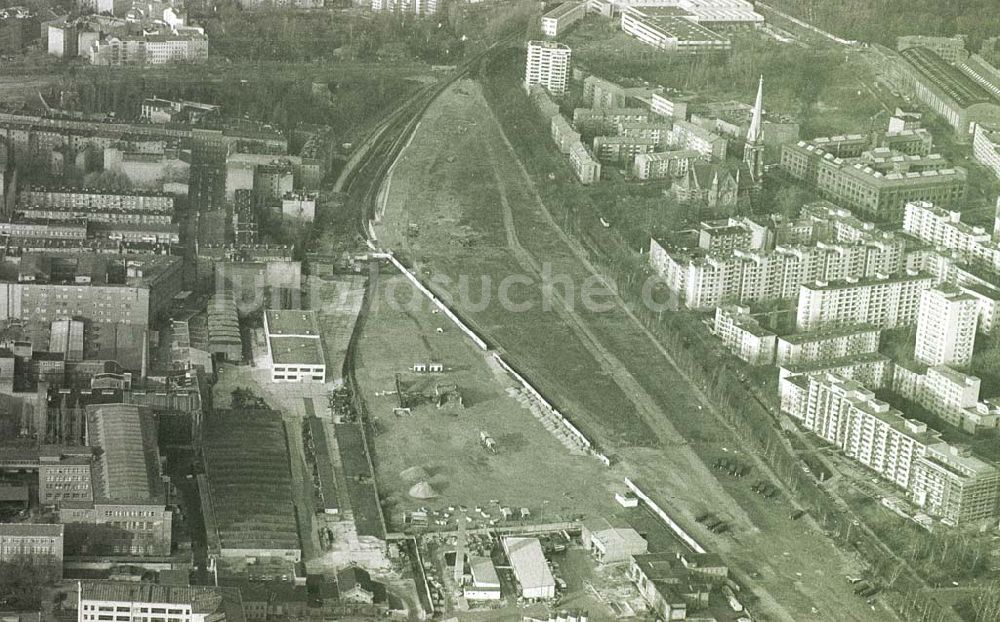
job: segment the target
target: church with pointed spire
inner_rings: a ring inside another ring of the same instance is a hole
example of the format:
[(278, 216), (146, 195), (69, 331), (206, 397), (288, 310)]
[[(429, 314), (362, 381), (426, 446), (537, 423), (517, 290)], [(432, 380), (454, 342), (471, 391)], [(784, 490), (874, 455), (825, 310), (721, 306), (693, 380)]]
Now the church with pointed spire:
[(763, 75), (759, 81), (755, 103), (753, 108), (751, 122), (746, 137), (743, 160), (750, 175), (755, 190), (759, 190), (763, 184), (764, 158), (763, 121), (762, 117), (763, 111)]

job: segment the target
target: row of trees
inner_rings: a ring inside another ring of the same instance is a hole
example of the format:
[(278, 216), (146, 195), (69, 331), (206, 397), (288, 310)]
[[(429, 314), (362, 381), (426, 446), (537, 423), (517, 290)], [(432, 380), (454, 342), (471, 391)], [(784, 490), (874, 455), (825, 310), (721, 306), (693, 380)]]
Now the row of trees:
[(995, 0), (964, 0), (960, 2), (941, 2), (937, 0), (841, 0), (834, 2), (819, 0), (772, 0), (773, 6), (823, 29), (845, 38), (894, 46), (896, 36), (917, 34), (943, 36), (966, 34), (973, 49), (977, 49), (984, 39), (1000, 35), (1000, 18)]
[[(716, 343), (708, 338), (698, 318), (683, 312), (654, 312), (642, 303), (642, 290), (647, 274), (642, 256), (636, 255), (624, 238), (596, 223), (603, 209), (610, 218), (616, 214), (599, 187), (587, 188), (571, 183), (554, 183), (540, 179), (537, 185), (554, 218), (589, 250), (589, 258), (620, 286), (624, 297), (639, 317), (669, 351), (679, 367), (697, 383), (706, 386), (718, 412), (745, 446), (756, 449), (801, 505), (807, 507), (827, 534), (842, 546), (856, 550), (891, 593), (895, 604), (906, 612), (907, 619), (931, 622), (953, 619), (955, 613), (935, 601), (913, 569), (918, 570), (932, 580), (954, 573), (974, 574), (983, 570), (986, 558), (980, 541), (967, 537), (920, 533), (915, 525), (896, 529), (896, 523), (883, 523), (894, 533), (879, 533), (889, 544), (888, 548), (862, 523), (855, 524), (853, 515), (801, 469), (800, 459), (766, 407), (737, 378), (744, 365), (719, 349)], [(545, 135), (531, 132), (531, 119), (538, 116), (523, 93), (509, 84), (519, 62), (516, 52), (484, 66), (481, 72), (487, 98), (528, 169), (543, 177), (551, 172), (560, 157), (552, 152)], [(569, 180), (569, 171), (558, 169), (556, 179)], [(909, 539), (915, 542), (911, 547), (904, 546)]]

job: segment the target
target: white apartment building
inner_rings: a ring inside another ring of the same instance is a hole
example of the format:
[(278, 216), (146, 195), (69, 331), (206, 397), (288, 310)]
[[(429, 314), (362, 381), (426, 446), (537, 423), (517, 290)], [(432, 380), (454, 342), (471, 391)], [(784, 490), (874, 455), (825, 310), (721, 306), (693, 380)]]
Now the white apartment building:
[(681, 297), (685, 306), (692, 309), (708, 309), (727, 303), (744, 303), (794, 299), (798, 295), (802, 284), (819, 281), (866, 278), (899, 272), (903, 267), (904, 242), (898, 239), (867, 241), (857, 244), (834, 244), (819, 242), (813, 245), (779, 245), (772, 251), (735, 249), (731, 251), (711, 252), (667, 249), (654, 239), (650, 246), (650, 264), (666, 281), (668, 286)]
[(965, 261), (975, 260), (990, 267), (994, 270), (1000, 268), (1000, 249), (993, 243), (991, 233), (982, 227), (969, 225), (962, 222), (960, 212), (941, 209), (929, 202), (919, 201), (905, 204), (903, 230), (922, 241), (937, 247), (942, 247), (957, 254)]
[(915, 358), (926, 365), (950, 365), (958, 367), (967, 366), (972, 360), (978, 314), (978, 304), (975, 298), (950, 285), (941, 285), (922, 291), (918, 313), (916, 335)]
[(567, 28), (584, 17), (586, 13), (586, 3), (569, 1), (560, 4), (545, 14), (541, 17), (541, 29), (544, 35), (548, 37), (556, 37)]
[(690, 168), (701, 156), (698, 152), (693, 150), (683, 149), (637, 155), (633, 163), (632, 173), (639, 180), (662, 179), (681, 176), (686, 174)]
[(993, 518), (997, 512), (998, 499), (1000, 495), (1000, 471), (993, 465), (987, 463), (954, 446), (943, 443), (928, 445), (924, 454), (915, 462), (911, 488), (913, 501), (930, 514), (957, 525)]
[(934, 285), (934, 277), (928, 274), (909, 271), (895, 276), (878, 275), (873, 278), (851, 278), (835, 281), (820, 281), (800, 286), (795, 328), (801, 332), (848, 324), (867, 323), (883, 329), (916, 324), (921, 293)]
[(686, 120), (688, 103), (686, 100), (676, 98), (670, 99), (658, 93), (652, 93), (650, 100), (650, 111), (662, 117), (680, 120)]
[(846, 379), (854, 381), (871, 390), (877, 390), (890, 386), (894, 368), (893, 360), (877, 351), (860, 354), (836, 358), (823, 359), (815, 361), (783, 365), (779, 366), (779, 382), (785, 378), (802, 375), (806, 376), (830, 373), (834, 373)]
[(551, 93), (557, 95), (565, 92), (569, 80), (571, 49), (564, 44), (548, 41), (529, 41), (526, 64), (524, 86), (528, 90), (535, 84), (541, 85)]
[(774, 361), (776, 334), (760, 325), (758, 321), (751, 316), (749, 308), (744, 306), (726, 305), (716, 309), (713, 330), (714, 334), (721, 339), (727, 348), (736, 356), (752, 365), (771, 365)]
[(1000, 407), (993, 401), (980, 399), (981, 380), (977, 377), (960, 372), (943, 365), (935, 366), (925, 369), (912, 369), (903, 364), (897, 364), (894, 370), (892, 388), (895, 393), (920, 405), (942, 418), (945, 422), (970, 434), (975, 434), (1000, 427)]
[(695, 150), (705, 158), (724, 161), (726, 156), (727, 142), (726, 138), (687, 121), (678, 119), (674, 122), (668, 142), (674, 148)]
[(149, 34), (136, 37), (120, 37), (111, 36), (93, 43), (91, 47), (89, 56), (91, 64), (115, 66), (130, 65), (155, 65), (176, 62), (184, 62), (188, 63), (203, 62), (208, 59), (209, 49), (207, 36), (196, 32), (189, 32), (182, 34)]
[(973, 156), (975, 160), (992, 171), (996, 177), (1000, 178), (1000, 128), (976, 123), (973, 132)]
[(794, 365), (877, 352), (879, 345), (881, 330), (871, 325), (860, 324), (810, 332), (790, 334), (778, 337), (776, 344), (776, 364), (780, 366)]
[(78, 622), (112, 621), (117, 622), (220, 622), (245, 619), (240, 597), (234, 593), (211, 587), (194, 587), (162, 585), (145, 582), (113, 581), (83, 581), (78, 583), (78, 610), (77, 618)]
[(550, 120), (550, 130), (553, 140), (559, 149), (564, 154), (569, 154), (571, 147), (575, 143), (580, 143), (580, 134), (574, 130), (567, 120), (560, 114), (554, 114)]
[(855, 382), (832, 373), (804, 377), (796, 376), (785, 380), (786, 390), (800, 392), (798, 400), (783, 400), (783, 404), (795, 404), (799, 410), (787, 412), (806, 428), (827, 442), (836, 446), (847, 455), (903, 489), (909, 489), (915, 461), (923, 454), (928, 445), (940, 442), (938, 435), (924, 424), (904, 417), (901, 412), (874, 398), (874, 393)]
[(589, 153), (584, 145), (579, 140), (569, 145), (569, 159), (574, 172), (582, 184), (588, 185), (600, 180), (601, 172), (601, 164)]

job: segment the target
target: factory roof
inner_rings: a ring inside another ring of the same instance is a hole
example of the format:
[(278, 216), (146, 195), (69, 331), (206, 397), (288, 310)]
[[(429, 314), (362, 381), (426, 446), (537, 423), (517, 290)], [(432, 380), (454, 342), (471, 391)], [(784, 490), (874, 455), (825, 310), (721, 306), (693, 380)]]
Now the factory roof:
[(955, 67), (948, 63), (936, 53), (928, 48), (918, 46), (903, 50), (900, 54), (919, 73), (954, 100), (959, 106), (966, 108), (978, 103), (996, 103), (995, 99), (986, 89)]
[(526, 591), (555, 585), (555, 581), (552, 575), (542, 549), (540, 542), (537, 538), (517, 537), (505, 537), (502, 542), (514, 572), (522, 588)]
[(95, 487), (99, 493), (94, 496), (111, 500), (130, 501), (162, 501), (163, 490), (156, 437), (155, 423), (150, 414), (133, 405), (121, 404), (87, 405), (87, 436), (89, 445), (101, 448), (97, 458)]
[(269, 337), (306, 337), (317, 338), (319, 334), (316, 312), (311, 310), (280, 310), (268, 309), (265, 318)]
[(293, 336), (294, 337), (272, 337), (269, 342), (273, 364), (283, 364), (321, 365), (325, 363), (321, 345), (318, 339)]

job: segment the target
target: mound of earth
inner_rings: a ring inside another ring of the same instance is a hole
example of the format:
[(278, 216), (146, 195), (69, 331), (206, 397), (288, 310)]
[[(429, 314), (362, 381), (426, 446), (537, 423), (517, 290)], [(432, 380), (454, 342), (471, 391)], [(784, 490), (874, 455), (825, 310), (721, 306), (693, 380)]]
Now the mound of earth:
[(436, 498), (438, 495), (432, 486), (426, 481), (420, 481), (411, 487), (408, 493), (410, 496), (416, 499), (427, 499)]
[(402, 480), (409, 483), (413, 483), (428, 479), (428, 474), (424, 468), (419, 466), (412, 466), (402, 471), (400, 474)]

